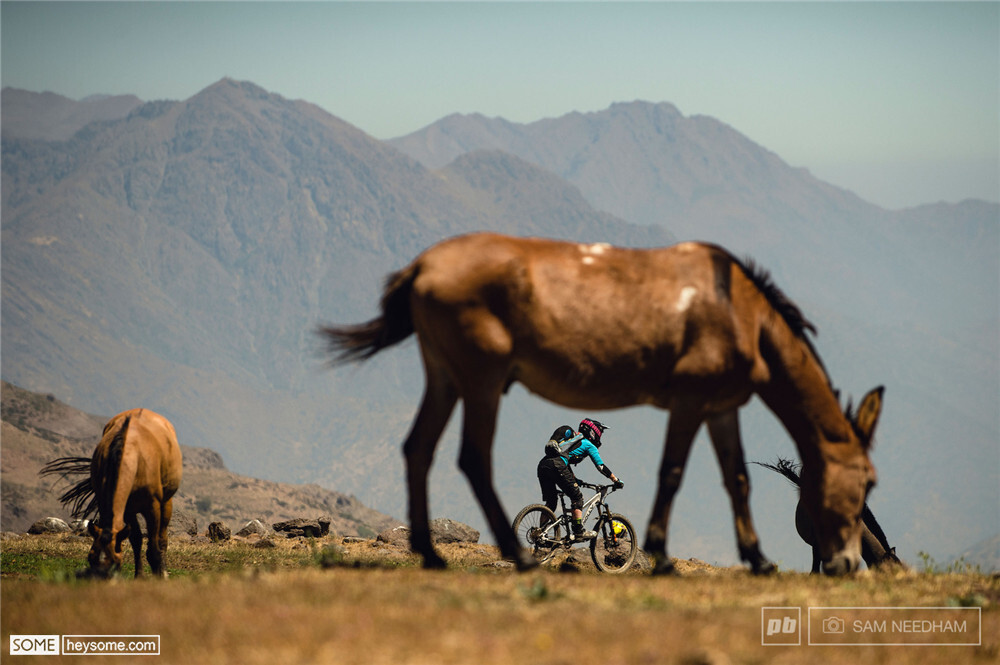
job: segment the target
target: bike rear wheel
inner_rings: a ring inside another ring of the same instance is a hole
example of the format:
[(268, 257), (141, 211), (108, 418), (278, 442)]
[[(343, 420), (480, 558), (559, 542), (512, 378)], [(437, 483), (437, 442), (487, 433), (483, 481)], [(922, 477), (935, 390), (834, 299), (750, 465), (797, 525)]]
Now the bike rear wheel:
[(563, 535), (562, 530), (555, 513), (543, 504), (533, 504), (522, 509), (515, 518), (512, 525), (519, 546), (529, 551), (534, 558), (540, 562), (544, 562), (550, 558), (561, 543)]
[(634, 561), (638, 550), (635, 529), (629, 520), (621, 514), (611, 513), (610, 518), (604, 517), (597, 524), (597, 537), (591, 541), (591, 553), (593, 561), (600, 571), (613, 574), (622, 573), (628, 570)]

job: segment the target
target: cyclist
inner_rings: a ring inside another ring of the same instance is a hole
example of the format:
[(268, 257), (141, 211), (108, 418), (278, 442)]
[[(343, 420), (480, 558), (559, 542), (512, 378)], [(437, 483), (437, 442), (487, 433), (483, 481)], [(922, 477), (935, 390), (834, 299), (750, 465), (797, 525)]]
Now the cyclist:
[(541, 488), (543, 500), (550, 510), (555, 511), (558, 500), (557, 487), (563, 491), (570, 499), (573, 512), (573, 537), (578, 540), (596, 539), (597, 533), (583, 528), (582, 517), (583, 496), (574, 473), (570, 467), (589, 457), (600, 472), (614, 483), (617, 490), (625, 486), (604, 463), (598, 451), (601, 444), (601, 437), (607, 426), (593, 419), (582, 419), (577, 433), (568, 425), (561, 426), (555, 430), (545, 448), (545, 456), (537, 465), (537, 475)]

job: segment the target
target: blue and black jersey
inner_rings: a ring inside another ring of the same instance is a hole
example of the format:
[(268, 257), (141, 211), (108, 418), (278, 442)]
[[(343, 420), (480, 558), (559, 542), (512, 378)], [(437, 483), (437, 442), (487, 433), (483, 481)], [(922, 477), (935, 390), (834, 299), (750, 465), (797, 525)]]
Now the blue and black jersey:
[(600, 470), (604, 463), (600, 455), (596, 446), (588, 439), (581, 436), (578, 442), (562, 452), (561, 458), (568, 464), (575, 465), (580, 463), (585, 457), (590, 457), (596, 467)]

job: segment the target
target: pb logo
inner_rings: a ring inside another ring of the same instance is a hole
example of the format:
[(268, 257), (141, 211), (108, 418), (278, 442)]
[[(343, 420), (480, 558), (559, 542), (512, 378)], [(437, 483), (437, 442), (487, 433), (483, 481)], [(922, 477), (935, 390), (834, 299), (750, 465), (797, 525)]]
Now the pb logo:
[(761, 614), (761, 633), (762, 645), (768, 646), (773, 645), (800, 645), (801, 608), (795, 607), (763, 607)]

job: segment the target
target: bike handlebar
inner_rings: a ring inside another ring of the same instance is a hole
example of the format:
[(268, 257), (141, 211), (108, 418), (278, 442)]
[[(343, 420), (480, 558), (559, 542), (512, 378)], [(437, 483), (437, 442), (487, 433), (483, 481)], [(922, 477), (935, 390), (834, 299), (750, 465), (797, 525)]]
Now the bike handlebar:
[(599, 491), (606, 488), (613, 492), (616, 491), (614, 484), (601, 485), (579, 481), (578, 482), (579, 485), (597, 491)]

